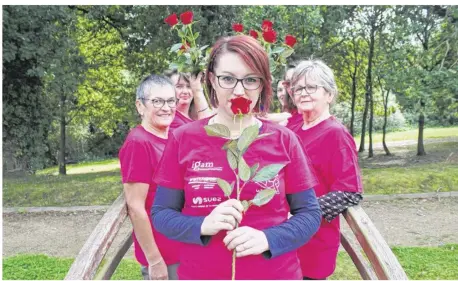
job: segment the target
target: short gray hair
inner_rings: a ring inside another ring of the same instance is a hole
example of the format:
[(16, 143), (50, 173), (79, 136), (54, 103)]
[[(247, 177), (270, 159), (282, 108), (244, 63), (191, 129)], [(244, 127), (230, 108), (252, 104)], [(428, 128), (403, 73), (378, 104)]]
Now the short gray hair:
[(333, 71), (323, 61), (319, 60), (304, 60), (299, 63), (295, 68), (292, 78), (291, 82), (292, 86), (298, 82), (300, 78), (304, 76), (306, 77), (308, 76), (317, 81), (323, 86), (326, 91), (334, 95), (334, 101), (338, 93), (337, 86), (334, 76)]
[(174, 91), (174, 86), (172, 82), (169, 78), (166, 77), (161, 75), (151, 74), (142, 80), (142, 81), (138, 87), (136, 93), (136, 98), (139, 100), (143, 100), (147, 98), (151, 91), (151, 89), (155, 86), (170, 86)]

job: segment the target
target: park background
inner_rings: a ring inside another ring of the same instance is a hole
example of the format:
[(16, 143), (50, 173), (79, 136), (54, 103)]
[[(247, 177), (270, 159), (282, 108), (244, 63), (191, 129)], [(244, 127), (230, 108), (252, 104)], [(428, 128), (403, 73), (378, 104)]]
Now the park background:
[[(211, 45), (221, 36), (234, 34), (231, 24), (242, 23), (246, 34), (251, 29), (259, 30), (263, 19), (271, 20), (277, 33), (277, 41), (281, 42), (286, 34), (294, 35), (298, 41), (288, 61), (310, 58), (321, 58), (334, 70), (339, 90), (339, 98), (331, 112), (344, 123), (356, 139), (366, 195), (436, 193), (434, 198), (399, 200), (385, 202), (369, 201), (363, 205), (396, 254), (411, 279), (458, 279), (458, 227), (451, 222), (458, 216), (457, 200), (451, 196), (458, 186), (458, 6), (83, 6), (3, 6), (3, 207), (13, 211), (4, 213), (3, 279), (63, 279), (73, 259), (90, 233), (79, 233), (80, 237), (74, 241), (76, 253), (59, 248), (59, 239), (48, 232), (55, 226), (72, 220), (76, 226), (68, 226), (67, 233), (77, 230), (76, 224), (86, 221), (93, 228), (103, 213), (95, 211), (74, 212), (29, 212), (26, 207), (110, 206), (122, 191), (117, 153), (126, 135), (139, 121), (135, 111), (135, 89), (141, 79), (151, 73), (163, 73), (176, 56), (170, 49), (180, 39), (163, 20), (169, 15), (191, 10), (194, 14), (193, 30), (199, 32), (197, 40), (200, 45)], [(358, 274), (345, 253), (340, 253), (337, 271), (333, 279), (358, 279)], [(124, 260), (114, 277), (122, 279), (140, 278), (138, 267), (131, 257)], [(412, 227), (404, 239), (397, 239), (396, 225)], [(44, 237), (54, 243), (47, 243), (35, 237), (39, 226), (47, 230)], [(279, 102), (275, 99), (271, 111), (279, 111)], [(437, 199), (444, 192), (450, 192), (450, 198)], [(280, 79), (282, 71), (276, 71), (273, 78)], [(391, 215), (392, 221), (382, 221)]]

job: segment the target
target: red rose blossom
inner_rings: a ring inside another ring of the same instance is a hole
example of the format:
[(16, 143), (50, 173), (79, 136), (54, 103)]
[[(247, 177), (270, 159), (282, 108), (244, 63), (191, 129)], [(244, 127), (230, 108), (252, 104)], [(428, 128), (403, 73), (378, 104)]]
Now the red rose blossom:
[(187, 11), (185, 12), (180, 15), (180, 19), (183, 24), (186, 25), (192, 23), (193, 19), (193, 12), (191, 11)]
[(270, 30), (268, 31), (264, 31), (262, 34), (265, 41), (271, 43), (275, 43), (276, 39), (276, 35), (277, 36), (275, 31), (274, 30)]
[(293, 48), (294, 44), (295, 45), (297, 41), (295, 37), (291, 35), (289, 35), (289, 34), (285, 36), (285, 44), (292, 48)]
[(172, 27), (178, 23), (178, 18), (176, 14), (174, 13), (165, 18), (164, 22), (168, 24)]
[(184, 44), (180, 47), (181, 48), (179, 49), (184, 51), (190, 48), (190, 44), (188, 42), (184, 42), (186, 43)]
[(233, 31), (238, 32), (243, 32), (244, 27), (243, 24), (238, 23), (234, 23), (232, 26)]
[(250, 30), (249, 33), (249, 35), (256, 39), (258, 38), (258, 32), (254, 30)]
[(250, 109), (250, 105), (252, 102), (251, 100), (241, 97), (237, 97), (239, 98), (235, 98), (231, 99), (231, 109), (235, 116), (236, 115), (241, 114), (245, 114), (249, 113)]
[(264, 20), (262, 24), (262, 30), (264, 31), (268, 31), (273, 30), (273, 23), (269, 20)]

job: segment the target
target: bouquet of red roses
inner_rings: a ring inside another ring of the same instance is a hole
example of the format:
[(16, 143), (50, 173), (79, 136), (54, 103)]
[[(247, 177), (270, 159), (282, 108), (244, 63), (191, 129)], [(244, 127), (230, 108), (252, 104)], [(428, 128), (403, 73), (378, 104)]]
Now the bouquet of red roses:
[(196, 74), (204, 70), (207, 64), (209, 54), (211, 50), (208, 45), (200, 46), (196, 43), (199, 36), (199, 32), (194, 32), (192, 28), (194, 23), (197, 23), (193, 19), (194, 15), (192, 11), (187, 11), (179, 15), (179, 20), (177, 15), (174, 13), (165, 18), (164, 22), (170, 26), (172, 31), (177, 31), (179, 37), (181, 42), (175, 44), (170, 48), (170, 52), (173, 52), (177, 54), (177, 58), (169, 64), (169, 68), (178, 70), (179, 72)]
[[(269, 58), (270, 70), (272, 74), (278, 71), (282, 71), (287, 63), (286, 59), (293, 54), (295, 45), (297, 42), (297, 38), (290, 34), (286, 35), (283, 42), (277, 41), (277, 32), (273, 28), (273, 23), (269, 20), (264, 20), (261, 26), (261, 30), (249, 29), (248, 34), (259, 41), (266, 51)], [(243, 24), (239, 23), (234, 23), (232, 26), (233, 31), (237, 34), (243, 34), (244, 30)]]

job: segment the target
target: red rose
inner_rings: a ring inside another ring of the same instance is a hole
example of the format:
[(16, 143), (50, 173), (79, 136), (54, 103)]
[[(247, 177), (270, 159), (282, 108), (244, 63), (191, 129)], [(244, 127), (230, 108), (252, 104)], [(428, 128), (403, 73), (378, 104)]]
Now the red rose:
[(165, 18), (164, 22), (168, 24), (172, 27), (178, 23), (178, 18), (176, 14), (174, 13)]
[(235, 116), (236, 115), (241, 114), (245, 114), (249, 113), (250, 109), (250, 105), (252, 102), (251, 100), (241, 97), (237, 97), (239, 98), (235, 98), (231, 99), (231, 109)]
[(232, 26), (233, 31), (238, 32), (243, 32), (244, 27), (243, 24), (238, 23), (234, 23)]
[(268, 20), (264, 20), (262, 24), (262, 30), (265, 31), (269, 31), (273, 29), (273, 24), (272, 22)]
[(271, 43), (275, 43), (276, 39), (276, 35), (277, 36), (275, 31), (274, 30), (270, 30), (268, 31), (264, 31), (262, 34), (265, 41)]
[(183, 24), (186, 25), (192, 23), (193, 19), (193, 12), (191, 11), (187, 11), (185, 12), (180, 15), (180, 19)]
[(294, 44), (295, 45), (297, 41), (295, 37), (291, 35), (289, 35), (289, 34), (285, 36), (285, 44), (292, 48), (293, 48)]
[(188, 49), (189, 47), (190, 49), (190, 44), (188, 42), (184, 42), (186, 43), (184, 44), (180, 47), (181, 48), (179, 49), (184, 51)]
[(249, 33), (249, 35), (256, 39), (258, 38), (258, 32), (254, 30), (250, 30)]

